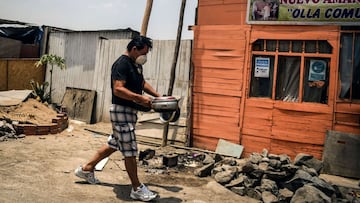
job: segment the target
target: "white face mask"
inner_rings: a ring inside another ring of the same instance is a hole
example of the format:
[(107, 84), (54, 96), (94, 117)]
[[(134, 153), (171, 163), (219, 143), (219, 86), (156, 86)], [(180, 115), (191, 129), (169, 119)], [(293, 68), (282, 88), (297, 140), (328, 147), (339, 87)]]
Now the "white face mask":
[(144, 65), (145, 64), (147, 60), (147, 56), (145, 55), (141, 55), (137, 57), (135, 61), (135, 63), (139, 64), (140, 65)]

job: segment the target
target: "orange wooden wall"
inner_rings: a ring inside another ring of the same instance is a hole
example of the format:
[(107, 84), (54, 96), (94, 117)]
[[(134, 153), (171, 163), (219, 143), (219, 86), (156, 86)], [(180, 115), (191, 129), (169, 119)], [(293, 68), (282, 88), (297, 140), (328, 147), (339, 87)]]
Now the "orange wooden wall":
[[(345, 103), (337, 99), (338, 74), (339, 26), (296, 26), (246, 25), (246, 18), (247, 0), (198, 0), (198, 16), (197, 25), (193, 27), (194, 35), (194, 45), (193, 56), (194, 68), (192, 121), (193, 125), (192, 132), (193, 146), (211, 150), (215, 150), (219, 138), (243, 145), (245, 150), (243, 155), (247, 156), (250, 152), (260, 152), (265, 147), (272, 153), (280, 154), (285, 153), (292, 157), (301, 152), (311, 154), (321, 159), (325, 137), (327, 130), (339, 130), (345, 132), (360, 134), (360, 104), (352, 103)], [(327, 40), (332, 46), (334, 51), (331, 56), (329, 94), (328, 104), (304, 103), (291, 103), (262, 98), (248, 98), (251, 66), (251, 43), (258, 39), (299, 40)]]

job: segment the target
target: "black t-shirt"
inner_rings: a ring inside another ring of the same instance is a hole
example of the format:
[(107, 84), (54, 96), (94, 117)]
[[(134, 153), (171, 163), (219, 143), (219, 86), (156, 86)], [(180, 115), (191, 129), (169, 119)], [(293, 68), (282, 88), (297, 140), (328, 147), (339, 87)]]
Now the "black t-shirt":
[(128, 89), (133, 92), (138, 94), (142, 94), (144, 83), (144, 78), (142, 72), (142, 66), (140, 65), (135, 64), (129, 57), (125, 55), (121, 55), (114, 63), (112, 67), (111, 74), (111, 79), (112, 99), (112, 103), (115, 104), (127, 106), (138, 109), (138, 104), (134, 103), (134, 102), (129, 100), (123, 99), (114, 95), (113, 90), (113, 81), (116, 80), (122, 80), (126, 81), (125, 86)]

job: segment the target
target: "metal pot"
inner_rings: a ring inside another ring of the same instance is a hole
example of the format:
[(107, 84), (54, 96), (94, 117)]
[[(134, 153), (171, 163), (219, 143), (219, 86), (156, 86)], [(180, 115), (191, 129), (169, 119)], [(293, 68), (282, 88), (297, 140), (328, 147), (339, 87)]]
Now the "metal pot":
[(160, 112), (169, 112), (176, 111), (176, 110), (178, 107), (178, 99), (174, 98), (176, 97), (168, 96), (163, 96), (161, 97), (155, 97), (152, 101), (151, 107), (155, 110), (153, 111)]

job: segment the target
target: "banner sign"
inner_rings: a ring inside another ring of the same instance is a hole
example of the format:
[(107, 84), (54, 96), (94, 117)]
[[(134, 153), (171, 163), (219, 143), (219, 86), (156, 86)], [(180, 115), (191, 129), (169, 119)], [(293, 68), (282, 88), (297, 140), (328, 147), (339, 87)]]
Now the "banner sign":
[(360, 0), (248, 0), (247, 15), (247, 22), (250, 24), (303, 24), (301, 25), (311, 24), (322, 25), (327, 24), (350, 25), (360, 25)]

